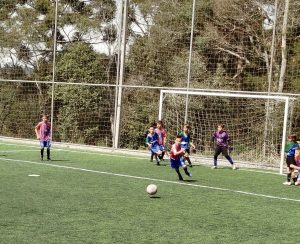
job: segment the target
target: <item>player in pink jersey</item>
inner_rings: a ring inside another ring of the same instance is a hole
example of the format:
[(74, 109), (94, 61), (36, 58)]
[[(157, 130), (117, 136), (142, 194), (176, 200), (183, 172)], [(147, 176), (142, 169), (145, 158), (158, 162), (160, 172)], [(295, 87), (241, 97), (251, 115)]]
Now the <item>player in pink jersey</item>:
[(183, 156), (185, 154), (185, 150), (182, 148), (181, 147), (181, 135), (178, 135), (175, 140), (175, 142), (172, 146), (171, 150), (170, 151), (170, 163), (172, 168), (175, 169), (176, 173), (178, 174), (179, 180), (183, 181), (183, 178), (179, 170), (179, 167), (182, 167), (186, 175), (190, 176), (189, 177), (193, 176), (188, 172), (187, 167), (184, 163)]
[(162, 153), (159, 157), (159, 159), (163, 160), (164, 156), (165, 152), (166, 138), (166, 132), (164, 128), (163, 122), (161, 120), (157, 122), (157, 126), (156, 127), (155, 132), (158, 136), (158, 143), (160, 147), (160, 151), (162, 151)]
[(47, 150), (47, 160), (51, 160), (50, 156), (51, 138), (51, 124), (47, 121), (49, 120), (49, 116), (47, 115), (43, 115), (42, 120), (42, 121), (37, 124), (35, 128), (35, 131), (37, 139), (40, 140), (41, 152), (41, 160), (43, 160), (44, 153), (44, 149), (46, 146)]

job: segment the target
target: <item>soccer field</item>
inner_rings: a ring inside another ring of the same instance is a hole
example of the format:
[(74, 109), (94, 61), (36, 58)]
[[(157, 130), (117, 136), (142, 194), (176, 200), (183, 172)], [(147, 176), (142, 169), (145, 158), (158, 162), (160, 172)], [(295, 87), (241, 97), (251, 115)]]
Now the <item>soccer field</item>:
[[(52, 161), (39, 161), (39, 146), (21, 145), (0, 143), (0, 243), (241, 243), (296, 243), (294, 234), (298, 232), (299, 215), (296, 210), (300, 207), (300, 188), (295, 186), (288, 187), (281, 184), (286, 178), (273, 172), (264, 172), (241, 169), (235, 171), (225, 167), (214, 171), (202, 165), (189, 168), (194, 177), (188, 179), (184, 174), (185, 182), (178, 182), (176, 173), (168, 166), (157, 166), (150, 162), (148, 158), (60, 149), (52, 148)], [(150, 182), (158, 185), (158, 193), (151, 199), (145, 189)]]

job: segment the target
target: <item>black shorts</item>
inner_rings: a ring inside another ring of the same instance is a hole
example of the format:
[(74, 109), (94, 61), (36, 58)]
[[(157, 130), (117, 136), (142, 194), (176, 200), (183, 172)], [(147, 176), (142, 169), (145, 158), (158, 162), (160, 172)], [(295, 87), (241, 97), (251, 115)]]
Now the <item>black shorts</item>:
[(289, 168), (291, 164), (295, 164), (294, 165), (296, 164), (294, 157), (295, 156), (287, 156), (286, 159), (286, 163)]

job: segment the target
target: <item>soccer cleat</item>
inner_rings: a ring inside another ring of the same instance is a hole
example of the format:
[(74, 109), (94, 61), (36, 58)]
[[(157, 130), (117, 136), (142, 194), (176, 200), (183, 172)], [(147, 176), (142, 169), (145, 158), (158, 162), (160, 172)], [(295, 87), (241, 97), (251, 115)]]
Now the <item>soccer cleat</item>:
[(217, 166), (212, 166), (211, 169), (217, 169)]
[(296, 184), (294, 185), (299, 186), (300, 185), (300, 181), (298, 181), (294, 183)]
[(51, 161), (51, 158), (47, 158), (47, 161)]
[(232, 166), (233, 171), (234, 170), (236, 170), (237, 169), (234, 163)]
[(41, 157), (41, 161), (43, 161), (43, 157)]
[(187, 175), (190, 177), (192, 177), (192, 174), (190, 173)]
[(159, 160), (158, 162), (157, 160), (156, 165), (159, 166), (160, 164)]
[(189, 164), (189, 167), (193, 167), (193, 165), (191, 164)]
[(292, 185), (292, 183), (287, 181), (282, 183), (284, 184), (282, 185), (288, 185), (288, 186)]
[(179, 177), (179, 181), (183, 181), (183, 178), (181, 177)]

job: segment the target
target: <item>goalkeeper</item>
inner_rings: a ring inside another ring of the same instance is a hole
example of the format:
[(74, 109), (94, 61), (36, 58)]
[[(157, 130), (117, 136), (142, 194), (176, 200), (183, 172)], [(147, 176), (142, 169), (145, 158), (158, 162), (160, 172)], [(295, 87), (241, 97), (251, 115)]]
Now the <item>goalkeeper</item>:
[(183, 132), (182, 130), (180, 134), (181, 138), (181, 148), (185, 150), (184, 158), (184, 162), (186, 160), (191, 168), (192, 166), (192, 164), (189, 155), (190, 157), (190, 146), (193, 148), (191, 149), (195, 151), (195, 145), (189, 140), (191, 140), (191, 136), (189, 130), (190, 132), (190, 126), (187, 124), (185, 124), (183, 128)]
[(215, 145), (214, 150), (214, 164), (212, 168), (212, 169), (216, 169), (217, 167), (217, 159), (220, 154), (221, 152), (225, 158), (229, 161), (232, 166), (232, 169), (236, 169), (236, 167), (231, 157), (229, 156), (228, 151), (229, 141), (229, 137), (228, 133), (224, 130), (224, 124), (219, 124), (217, 128), (217, 131), (213, 133), (212, 140), (212, 141)]

